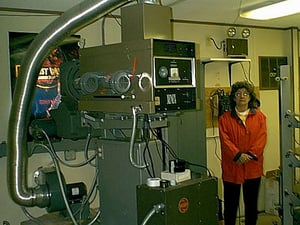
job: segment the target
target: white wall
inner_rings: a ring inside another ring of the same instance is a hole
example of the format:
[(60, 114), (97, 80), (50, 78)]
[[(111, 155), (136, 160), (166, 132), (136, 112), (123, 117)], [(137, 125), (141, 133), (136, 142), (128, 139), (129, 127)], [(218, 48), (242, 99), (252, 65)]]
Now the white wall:
[[(2, 17), (0, 19), (0, 41), (1, 45), (0, 50), (1, 59), (0, 70), (0, 82), (1, 86), (0, 93), (2, 97), (0, 111), (0, 141), (6, 141), (8, 124), (9, 110), (11, 104), (10, 85), (9, 59), (8, 50), (8, 31), (33, 32), (38, 32), (46, 26), (54, 17)], [(251, 28), (252, 33), (249, 39), (249, 57), (251, 60), (251, 78), (257, 86), (259, 83), (258, 56), (290, 56), (289, 32), (280, 30)], [(208, 37), (213, 37), (218, 43), (226, 38), (226, 34), (227, 26), (192, 24), (174, 23), (174, 39), (179, 40), (193, 41), (200, 44), (200, 51), (201, 58), (218, 57), (223, 57), (223, 52), (216, 49), (210, 41), (208, 41)], [(278, 130), (279, 126), (278, 105), (278, 95), (277, 91), (271, 90), (266, 91), (260, 91), (260, 96), (262, 104), (262, 109), (267, 116), (268, 130), (268, 141), (265, 152), (265, 171), (272, 170), (278, 168), (280, 162), (279, 155), (279, 137)], [(6, 156), (0, 159), (0, 180), (2, 184), (0, 187), (0, 198), (2, 202), (0, 206), (0, 223), (6, 219), (12, 224), (17, 224), (26, 219), (17, 205), (14, 204), (9, 198), (6, 185)], [(220, 156), (220, 149), (217, 130), (207, 129), (207, 150), (208, 166), (215, 176), (221, 177), (220, 162), (217, 156)], [(206, 74), (205, 87), (221, 87), (225, 86), (229, 87), (227, 67), (221, 64), (209, 65)], [(101, 45), (101, 23), (98, 22), (91, 25), (80, 32), (81, 36), (86, 39), (87, 46)], [(106, 21), (106, 44), (120, 42), (120, 27), (112, 18)], [(85, 180), (88, 184), (92, 176), (86, 176), (92, 173), (91, 169), (77, 171), (75, 176), (73, 172), (66, 172), (69, 180)], [(49, 163), (49, 156), (46, 154), (40, 154), (29, 159), (30, 165), (29, 171), (33, 170), (40, 164), (45, 164)], [(242, 74), (240, 66), (235, 66), (233, 73), (233, 82), (245, 78)], [(33, 209), (34, 215), (40, 215), (44, 210)]]
[[(250, 28), (251, 32), (251, 35), (248, 40), (249, 50), (249, 57), (251, 60), (251, 80), (254, 82), (255, 86), (259, 86), (259, 79), (258, 56), (286, 56), (290, 57), (290, 48), (289, 44), (290, 38), (290, 31)], [(261, 109), (267, 115), (268, 136), (268, 140), (265, 152), (265, 171), (276, 169), (279, 165), (279, 136), (278, 131), (279, 127), (278, 102), (278, 90), (261, 90), (259, 94), (262, 104)], [(174, 24), (174, 39), (193, 41), (200, 44), (200, 52), (201, 58), (218, 57), (223, 57), (223, 52), (215, 48), (212, 44), (207, 41), (207, 37), (212, 37), (219, 42), (227, 37), (226, 34), (227, 26), (210, 26), (198, 24)], [(205, 87), (229, 87), (227, 64), (223, 63), (217, 63), (206, 66)], [(214, 138), (207, 138), (208, 161), (208, 165), (218, 177), (220, 174), (220, 168), (218, 162), (219, 151), (218, 138), (216, 143)], [(241, 68), (234, 68), (232, 72), (232, 82), (244, 79), (244, 75), (240, 69)], [(207, 137), (212, 137), (213, 134), (217, 134), (217, 129), (207, 129)], [(247, 63), (245, 63), (246, 72), (248, 68)], [(237, 28), (237, 30), (241, 30), (243, 28)], [(217, 151), (215, 151), (215, 147), (217, 147)]]
[[(278, 30), (266, 29), (250, 28), (251, 34), (248, 40), (249, 55), (248, 58), (251, 59), (251, 71), (250, 73), (251, 79), (258, 88), (259, 84), (259, 67), (258, 56), (288, 56), (288, 61), (291, 62), (291, 46), (290, 41), (291, 39), (289, 30)], [(262, 104), (261, 109), (267, 116), (268, 139), (264, 155), (265, 159), (264, 164), (264, 172), (280, 168), (280, 148), (279, 125), (279, 107), (278, 90), (260, 90), (259, 95)], [(217, 50), (213, 44), (207, 40), (212, 36), (218, 44), (227, 37), (226, 32), (229, 26), (210, 26), (199, 24), (174, 24), (174, 39), (193, 41), (200, 44), (200, 52), (201, 58), (223, 57), (223, 51)], [(208, 166), (215, 176), (221, 178), (220, 154), (220, 146), (217, 127), (207, 129), (207, 150)], [(229, 87), (227, 64), (223, 63), (211, 63), (206, 66), (205, 83), (205, 87)], [(234, 65), (232, 73), (232, 83), (239, 80), (245, 80), (244, 75), (240, 65)], [(264, 202), (265, 198), (264, 191), (264, 183), (262, 183), (259, 204), (259, 210), (264, 210)], [(222, 182), (219, 178), (219, 195), (222, 200)], [(249, 68), (247, 63), (243, 63), (247, 73)], [(243, 28), (237, 26), (238, 35)], [(243, 206), (241, 206), (242, 212), (243, 216)], [(241, 38), (240, 35), (235, 38)]]

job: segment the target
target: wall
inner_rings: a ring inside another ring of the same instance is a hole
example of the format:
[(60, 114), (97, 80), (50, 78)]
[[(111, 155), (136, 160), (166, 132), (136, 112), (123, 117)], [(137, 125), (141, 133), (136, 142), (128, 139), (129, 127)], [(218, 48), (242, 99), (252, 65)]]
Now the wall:
[[(2, 97), (0, 111), (0, 141), (6, 141), (9, 112), (11, 101), (10, 92), (8, 42), (8, 31), (33, 32), (38, 32), (56, 17), (30, 17), (2, 16), (0, 19), (0, 41), (1, 45), (0, 52), (1, 58), (0, 71), (1, 95)], [(290, 35), (289, 31), (267, 29), (251, 28), (251, 35), (249, 39), (249, 57), (251, 60), (251, 78), (257, 86), (259, 82), (258, 65), (258, 56), (290, 56)], [(174, 23), (174, 39), (181, 40), (192, 41), (200, 44), (200, 58), (223, 57), (223, 52), (215, 48), (211, 41), (208, 41), (208, 37), (212, 37), (218, 42), (222, 41), (226, 36), (227, 26), (216, 25), (192, 24)], [(265, 171), (276, 169), (280, 165), (279, 150), (279, 140), (278, 91), (274, 90), (267, 90), (259, 93), (262, 104), (262, 111), (267, 115), (268, 131), (268, 141), (265, 152)], [(0, 158), (0, 181), (4, 184), (0, 186), (0, 200), (6, 204), (0, 204), (0, 223), (6, 219), (12, 224), (16, 224), (26, 219), (19, 207), (12, 202), (8, 195), (6, 184), (6, 157)], [(220, 164), (220, 148), (217, 128), (209, 128), (207, 131), (207, 149), (208, 167), (216, 177), (221, 177)], [(210, 88), (229, 87), (227, 66), (222, 64), (212, 64), (207, 68), (205, 80), (205, 86)], [(86, 46), (93, 46), (101, 44), (101, 22), (96, 22), (78, 33), (86, 40)], [(106, 21), (106, 38), (107, 44), (112, 43), (120, 42), (120, 27), (112, 18)], [(76, 172), (70, 171), (66, 172), (69, 181), (85, 180), (89, 184), (92, 176), (86, 176), (86, 174), (93, 174), (90, 168)], [(48, 164), (50, 161), (48, 154), (39, 154), (29, 159), (29, 169), (30, 173), (40, 164)], [(232, 80), (234, 81), (244, 79), (241, 65), (234, 65)], [(43, 209), (30, 209), (35, 216), (44, 213)], [(249, 65), (245, 64), (246, 72), (249, 68)], [(78, 160), (81, 158), (79, 153)]]
[[(249, 55), (248, 58), (251, 59), (251, 67), (246, 63), (242, 63), (247, 73), (250, 68), (250, 75), (251, 79), (258, 88), (259, 85), (259, 65), (258, 56), (288, 56), (288, 62), (291, 62), (291, 55), (290, 30), (284, 30), (265, 29), (255, 28), (250, 28), (251, 34), (248, 40)], [(261, 110), (266, 114), (267, 118), (268, 139), (264, 155), (265, 159), (264, 166), (264, 172), (279, 168), (280, 164), (280, 148), (279, 125), (279, 105), (278, 90), (260, 90), (259, 94), (262, 105)], [(216, 49), (214, 45), (207, 39), (212, 36), (218, 44), (226, 37), (228, 26), (211, 26), (200, 24), (188, 24), (174, 23), (174, 39), (193, 41), (200, 44), (200, 54), (203, 59), (216, 57), (223, 57), (223, 52)], [(220, 156), (221, 156), (217, 125), (215, 127), (207, 129), (207, 150), (208, 166), (215, 176), (221, 178)], [(210, 88), (229, 87), (228, 73), (227, 64), (223, 63), (211, 63), (206, 66), (205, 83), (205, 88)], [(241, 64), (234, 65), (232, 73), (232, 83), (239, 80), (244, 80), (245, 76)], [(264, 210), (264, 190), (262, 185), (259, 204), (259, 210)], [(219, 189), (220, 197), (222, 200), (222, 187), (221, 180), (219, 180)], [(238, 35), (243, 28), (237, 26)], [(207, 103), (205, 107), (210, 107)], [(237, 35), (237, 38), (242, 38)]]
[[(290, 31), (268, 29), (250, 28), (251, 32), (251, 35), (248, 40), (249, 50), (249, 57), (251, 60), (251, 73), (250, 71), (251, 80), (254, 82), (255, 86), (259, 86), (259, 79), (258, 56), (286, 56), (290, 57)], [(268, 137), (268, 142), (265, 151), (265, 171), (278, 168), (279, 164), (279, 138), (278, 130), (279, 126), (278, 103), (278, 90), (261, 90), (259, 93), (260, 99), (262, 104), (261, 109), (267, 115)], [(203, 59), (216, 57), (223, 57), (223, 52), (215, 48), (211, 43), (207, 41), (207, 37), (214, 37), (215, 40), (220, 41), (227, 37), (226, 32), (228, 28), (227, 26), (210, 26), (199, 24), (178, 24), (174, 23), (174, 38), (180, 40), (186, 40), (193, 41), (200, 44), (200, 54)], [(210, 65), (206, 66), (205, 82), (205, 87), (215, 88), (224, 87), (229, 87), (227, 64), (225, 63), (215, 63)], [(217, 129), (207, 129), (208, 143), (208, 155), (211, 159), (208, 163), (216, 175), (220, 175), (219, 167), (214, 163), (218, 158), (213, 150), (215, 149), (215, 140), (212, 136), (217, 136)], [(244, 74), (239, 65), (235, 65), (232, 72), (232, 83), (236, 81), (245, 79)], [(246, 71), (248, 71), (248, 67), (247, 63), (243, 63)], [(272, 158), (274, 160), (267, 160)], [(241, 28), (236, 29), (241, 30)]]

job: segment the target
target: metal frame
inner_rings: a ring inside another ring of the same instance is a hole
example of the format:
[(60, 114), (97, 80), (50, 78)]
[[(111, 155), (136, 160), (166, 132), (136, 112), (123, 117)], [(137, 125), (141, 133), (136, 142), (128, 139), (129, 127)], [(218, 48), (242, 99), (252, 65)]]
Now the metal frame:
[(281, 166), (280, 189), (280, 202), (282, 213), (282, 225), (289, 225), (293, 224), (294, 219), (293, 218), (294, 210), (296, 206), (300, 206), (300, 200), (298, 196), (293, 192), (294, 184), (294, 170), (296, 167), (300, 167), (300, 161), (295, 155), (293, 149), (293, 136), (295, 128), (300, 128), (300, 124), (292, 111), (292, 93), (290, 73), (290, 68), (287, 64), (287, 66), (280, 66), (280, 78), (278, 79), (280, 82), (280, 135), (281, 144), (280, 145)]

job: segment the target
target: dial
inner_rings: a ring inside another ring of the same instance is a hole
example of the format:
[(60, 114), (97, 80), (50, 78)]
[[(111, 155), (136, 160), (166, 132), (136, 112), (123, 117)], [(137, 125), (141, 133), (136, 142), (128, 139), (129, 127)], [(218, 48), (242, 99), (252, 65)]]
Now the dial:
[(250, 35), (250, 29), (246, 28), (242, 30), (242, 37), (244, 38), (248, 38)]
[(228, 27), (227, 34), (229, 37), (234, 37), (236, 34), (236, 29), (234, 27), (230, 27), (229, 29)]
[(169, 71), (168, 73), (168, 68), (165, 66), (161, 66), (159, 69), (159, 75), (161, 78), (165, 78), (168, 77)]

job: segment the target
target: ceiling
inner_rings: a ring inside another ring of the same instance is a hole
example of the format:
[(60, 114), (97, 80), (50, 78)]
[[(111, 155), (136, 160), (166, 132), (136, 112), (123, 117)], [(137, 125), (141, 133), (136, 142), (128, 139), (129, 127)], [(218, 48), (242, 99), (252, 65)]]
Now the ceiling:
[[(160, 0), (163, 6), (164, 5), (172, 7), (173, 11), (173, 18), (176, 20), (185, 20), (201, 22), (227, 24), (231, 24), (247, 26), (253, 26), (277, 28), (286, 28), (295, 27), (300, 28), (300, 14), (264, 21), (253, 20), (241, 18), (239, 17), (239, 13), (243, 8), (255, 5), (259, 3), (279, 1), (280, 0)], [(45, 13), (58, 14), (85, 0), (21, 0), (0, 0), (0, 20), (2, 15), (24, 12), (27, 13)]]

